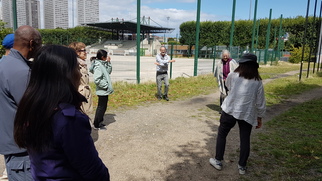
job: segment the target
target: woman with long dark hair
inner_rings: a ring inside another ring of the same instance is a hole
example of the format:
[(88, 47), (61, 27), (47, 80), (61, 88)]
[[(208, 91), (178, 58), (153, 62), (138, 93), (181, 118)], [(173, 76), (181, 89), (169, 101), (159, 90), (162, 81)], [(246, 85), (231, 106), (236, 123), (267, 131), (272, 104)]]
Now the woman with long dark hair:
[(235, 70), (235, 71), (229, 74), (226, 80), (226, 85), (229, 91), (229, 93), (222, 105), (222, 109), (223, 111), (220, 118), (220, 124), (218, 129), (215, 158), (210, 158), (210, 164), (218, 170), (222, 170), (222, 162), (224, 155), (227, 135), (237, 122), (239, 126), (240, 144), (240, 153), (238, 165), (239, 173), (244, 175), (246, 171), (246, 166), (250, 151), (250, 138), (252, 127), (260, 128), (262, 125), (262, 117), (264, 116), (266, 108), (266, 101), (265, 101), (263, 85), (258, 70), (259, 66), (257, 62), (257, 57), (253, 54), (244, 54), (239, 61), (239, 65)]
[(105, 126), (102, 122), (104, 121), (104, 115), (106, 111), (108, 102), (109, 95), (113, 93), (114, 91), (111, 80), (110, 75), (112, 71), (111, 58), (108, 56), (107, 51), (101, 49), (97, 51), (96, 59), (92, 61), (92, 65), (90, 68), (90, 72), (94, 74), (94, 82), (96, 85), (96, 94), (98, 97), (98, 104), (95, 115), (94, 122), (94, 128), (97, 129), (106, 130)]
[(43, 47), (36, 56), (32, 67), (30, 81), (18, 107), (14, 124), (14, 137), (18, 146), (22, 148), (27, 148), (31, 162), (31, 170), (34, 180), (109, 180), (109, 174), (108, 170), (99, 157), (93, 141), (91, 137), (91, 128), (88, 116), (83, 113), (81, 109), (82, 102), (86, 100), (78, 91), (81, 76), (76, 54), (72, 49), (66, 47), (55, 45), (49, 45)]

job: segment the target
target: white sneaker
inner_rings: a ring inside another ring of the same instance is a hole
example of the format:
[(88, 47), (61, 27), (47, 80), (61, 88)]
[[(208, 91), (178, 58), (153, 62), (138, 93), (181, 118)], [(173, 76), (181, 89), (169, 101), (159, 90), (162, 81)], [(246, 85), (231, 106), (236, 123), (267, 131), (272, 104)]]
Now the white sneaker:
[(239, 172), (240, 175), (244, 175), (246, 172), (246, 167), (243, 167), (238, 164), (238, 168)]
[(222, 170), (222, 162), (213, 158), (210, 158), (209, 160), (210, 164), (218, 170)]

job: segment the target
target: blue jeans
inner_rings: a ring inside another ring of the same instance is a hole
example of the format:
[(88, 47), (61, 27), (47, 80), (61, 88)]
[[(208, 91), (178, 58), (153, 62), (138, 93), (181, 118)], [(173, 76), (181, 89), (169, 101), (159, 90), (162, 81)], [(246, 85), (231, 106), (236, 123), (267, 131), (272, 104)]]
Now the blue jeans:
[(4, 155), (8, 178), (9, 181), (33, 181), (30, 169), (30, 161), (29, 156), (26, 151), (25, 153), (14, 154), (8, 155)]
[(231, 129), (235, 126), (235, 125), (237, 121), (239, 126), (240, 146), (240, 153), (239, 160), (238, 164), (243, 167), (246, 166), (250, 151), (250, 138), (252, 127), (252, 125), (243, 120), (239, 120), (228, 114), (223, 111), (220, 118), (220, 124), (218, 130), (217, 140), (216, 147), (216, 154), (215, 158), (220, 161), (223, 160), (225, 150), (226, 142), (226, 138)]
[(157, 95), (161, 98), (162, 98), (162, 81), (164, 81), (164, 94), (163, 94), (164, 96), (168, 96), (169, 85), (169, 81), (167, 72), (157, 72), (156, 75), (157, 91)]

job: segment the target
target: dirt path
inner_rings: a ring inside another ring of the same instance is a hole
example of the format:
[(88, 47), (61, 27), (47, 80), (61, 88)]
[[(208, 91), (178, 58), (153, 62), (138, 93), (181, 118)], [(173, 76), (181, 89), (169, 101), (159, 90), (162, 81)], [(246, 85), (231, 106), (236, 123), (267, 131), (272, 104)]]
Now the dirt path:
[[(102, 158), (110, 170), (111, 179), (116, 181), (145, 180), (215, 180), (237, 180), (240, 178), (237, 168), (239, 141), (237, 126), (232, 130), (227, 139), (227, 144), (225, 158), (225, 165), (223, 171), (217, 171), (209, 165), (208, 159), (214, 156), (215, 150), (215, 140), (219, 122), (218, 92), (214, 94), (198, 96), (188, 100), (167, 102), (163, 101), (145, 106), (141, 106), (132, 110), (120, 111), (106, 115), (107, 131), (93, 132), (93, 137)], [(302, 94), (294, 96), (286, 101), (282, 104), (268, 108), (266, 118), (264, 118), (264, 122), (269, 120), (292, 107), (317, 97), (316, 96), (322, 97), (322, 87)], [(293, 72), (280, 75), (279, 77), (283, 77), (298, 72)], [(252, 137), (263, 129), (254, 130)]]
[[(225, 180), (238, 180), (239, 176), (237, 171), (238, 151), (239, 143), (237, 126), (232, 130), (227, 139), (227, 145), (225, 159), (225, 166), (223, 170), (219, 172), (210, 166), (208, 162), (209, 158), (214, 156), (215, 143), (215, 139), (219, 123), (218, 104), (218, 95), (215, 93), (209, 95), (199, 96), (185, 101), (163, 102), (122, 112), (118, 112), (112, 115), (108, 114), (106, 119), (110, 121), (106, 131), (93, 132), (93, 136), (96, 142), (100, 155), (110, 170), (112, 180), (118, 180), (122, 181), (133, 180), (214, 180), (218, 179)], [(318, 88), (294, 97), (283, 104), (271, 107), (267, 111), (266, 121), (300, 103), (316, 98), (316, 94), (321, 97), (322, 88)], [(254, 130), (253, 136), (262, 129)]]
[[(171, 101), (171, 96), (169, 102), (163, 101), (159, 101), (155, 103), (123, 111), (109, 112), (105, 116), (107, 127), (107, 131), (99, 131), (93, 130), (92, 135), (98, 150), (102, 159), (109, 169), (112, 181), (138, 181), (191, 180), (195, 181), (222, 180), (237, 180), (240, 178), (237, 168), (239, 140), (237, 126), (232, 130), (227, 139), (227, 144), (224, 165), (224, 169), (220, 171), (215, 170), (208, 162), (209, 158), (214, 156), (215, 150), (215, 140), (219, 122), (219, 102), (218, 100), (219, 94), (215, 88), (214, 94), (198, 96), (187, 100), (177, 101)], [(299, 95), (295, 96), (281, 104), (268, 108), (266, 118), (264, 118), (264, 127), (266, 121), (296, 105), (314, 98), (321, 97), (322, 87), (321, 87)], [(3, 160), (0, 160), (0, 173), (3, 169)], [(254, 130), (252, 137), (262, 129)], [(249, 168), (250, 171), (257, 168)]]

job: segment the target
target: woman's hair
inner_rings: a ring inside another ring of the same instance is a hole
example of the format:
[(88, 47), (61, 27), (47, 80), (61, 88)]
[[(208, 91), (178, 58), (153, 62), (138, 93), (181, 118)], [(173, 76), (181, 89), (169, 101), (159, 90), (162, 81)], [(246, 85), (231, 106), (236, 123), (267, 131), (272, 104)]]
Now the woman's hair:
[(77, 52), (86, 47), (86, 45), (84, 43), (80, 42), (73, 42), (71, 43), (70, 43), (68, 47), (73, 49)]
[(243, 63), (239, 63), (239, 65), (235, 70), (234, 72), (238, 72), (240, 77), (244, 77), (245, 79), (249, 79), (262, 80), (259, 74), (258, 70), (259, 66), (257, 62), (251, 61), (250, 61)]
[(52, 130), (51, 123), (52, 117), (59, 109), (58, 105), (61, 103), (68, 103), (74, 105), (76, 109), (81, 110), (80, 108), (83, 98), (78, 91), (78, 87), (80, 83), (80, 76), (79, 67), (75, 51), (67, 47), (56, 45), (49, 45), (41, 48), (38, 52), (34, 60), (31, 72), (29, 84), (19, 104), (14, 123), (14, 138), (18, 146), (24, 148), (29, 148), (33, 150), (42, 151), (46, 150), (49, 147), (52, 136)]
[(102, 49), (98, 50), (97, 53), (96, 58), (100, 60), (102, 60), (103, 57), (107, 57), (107, 51), (106, 51)]
[(230, 52), (228, 50), (224, 49), (225, 50), (222, 50), (221, 56), (220, 56), (222, 60), (224, 54), (227, 54), (229, 57), (230, 59), (231, 55)]
[(90, 62), (92, 62), (97, 58), (94, 56), (92, 57), (90, 57)]

